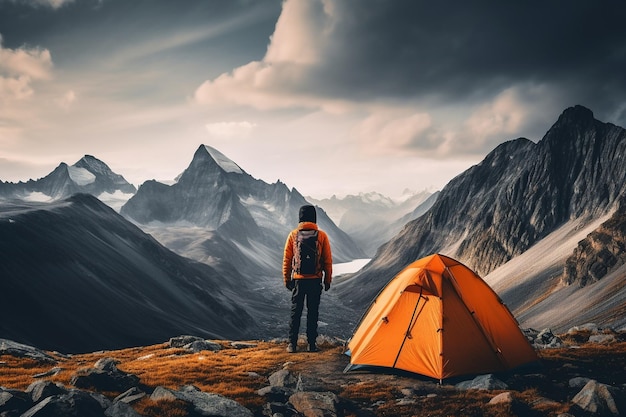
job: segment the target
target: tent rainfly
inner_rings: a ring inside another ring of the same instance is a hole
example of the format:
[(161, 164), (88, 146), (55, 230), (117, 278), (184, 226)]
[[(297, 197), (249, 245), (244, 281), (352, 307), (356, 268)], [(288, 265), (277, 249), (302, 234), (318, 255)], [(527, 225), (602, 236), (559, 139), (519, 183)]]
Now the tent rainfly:
[(366, 312), (348, 344), (350, 362), (345, 371), (364, 366), (387, 367), (413, 372), (441, 380), (462, 375), (488, 373), (509, 370), (538, 360), (536, 353), (520, 329), (515, 318), (488, 284), (469, 268), (452, 258), (437, 253), (416, 261), (406, 267), (384, 287)]

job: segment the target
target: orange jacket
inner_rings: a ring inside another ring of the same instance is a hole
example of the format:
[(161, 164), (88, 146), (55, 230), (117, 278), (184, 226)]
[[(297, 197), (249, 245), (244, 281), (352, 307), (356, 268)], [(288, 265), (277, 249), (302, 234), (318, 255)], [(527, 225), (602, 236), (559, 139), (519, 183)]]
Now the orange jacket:
[[(285, 244), (283, 262), (283, 276), (285, 284), (292, 279), (304, 279), (323, 278), (325, 284), (330, 284), (332, 280), (332, 257), (329, 239), (326, 233), (318, 228), (317, 224), (312, 222), (301, 222), (288, 236)], [(296, 274), (293, 270), (294, 244), (296, 240), (297, 230), (310, 229), (318, 230), (318, 238), (317, 242), (319, 258), (317, 274), (307, 275)]]

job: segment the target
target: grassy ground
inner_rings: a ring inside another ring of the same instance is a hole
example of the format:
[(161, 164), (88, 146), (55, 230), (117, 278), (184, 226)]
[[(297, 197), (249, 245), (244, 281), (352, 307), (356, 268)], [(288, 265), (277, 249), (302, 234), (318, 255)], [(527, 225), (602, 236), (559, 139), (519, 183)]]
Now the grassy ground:
[[(325, 390), (334, 392), (341, 398), (345, 416), (555, 416), (566, 411), (578, 416), (585, 415), (569, 402), (579, 389), (570, 389), (567, 382), (573, 377), (586, 377), (621, 388), (622, 394), (626, 388), (626, 342), (623, 334), (620, 341), (607, 345), (580, 343), (584, 335), (570, 337), (567, 342), (579, 346), (539, 351), (541, 365), (525, 372), (497, 376), (509, 385), (515, 402), (498, 405), (488, 405), (489, 400), (502, 391), (457, 391), (452, 383), (459, 381), (446, 381), (441, 385), (435, 381), (415, 375), (383, 372), (342, 372), (349, 359), (344, 355), (342, 347), (322, 345), (319, 353), (300, 352), (295, 354), (286, 353), (284, 343), (256, 342), (254, 348), (236, 349), (227, 342), (219, 342), (225, 348), (217, 352), (187, 353), (184, 349), (171, 348), (166, 344), (60, 357), (56, 365), (5, 355), (0, 356), (0, 386), (24, 390), (36, 379), (33, 375), (45, 372), (55, 365), (63, 369), (58, 375), (45, 378), (70, 386), (71, 377), (81, 368), (90, 368), (99, 358), (112, 357), (119, 361), (118, 369), (139, 376), (142, 384), (153, 388), (160, 385), (176, 389), (183, 385), (192, 384), (204, 391), (220, 394), (236, 400), (260, 415), (265, 399), (256, 394), (257, 390), (268, 385), (268, 376), (285, 366), (292, 372), (320, 380)], [(138, 412), (146, 416), (184, 416), (186, 412), (183, 402), (153, 402), (148, 397), (132, 405)], [(626, 413), (625, 404), (619, 398), (622, 413)], [(103, 393), (111, 398), (120, 393)]]

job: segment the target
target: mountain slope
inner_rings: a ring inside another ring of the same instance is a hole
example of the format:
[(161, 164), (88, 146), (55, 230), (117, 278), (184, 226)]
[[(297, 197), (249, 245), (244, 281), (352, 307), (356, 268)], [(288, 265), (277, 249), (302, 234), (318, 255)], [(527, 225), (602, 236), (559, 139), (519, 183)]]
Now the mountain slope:
[(338, 225), (344, 231), (364, 250), (368, 257), (372, 257), (380, 246), (397, 234), (406, 223), (418, 217), (429, 209), (436, 200), (430, 192), (425, 191), (405, 197), (402, 201), (396, 201), (377, 193), (362, 193), (358, 195), (350, 195), (343, 198), (332, 197), (328, 199), (317, 200), (308, 198), (307, 199), (325, 210)]
[(595, 120), (591, 111), (579, 105), (565, 110), (541, 141), (536, 144), (526, 139), (517, 139), (498, 146), (480, 163), (451, 180), (441, 192), (433, 207), (423, 216), (408, 224), (396, 237), (381, 248), (374, 259), (352, 279), (340, 286), (341, 296), (349, 303), (362, 306), (367, 305), (382, 286), (408, 263), (434, 252), (441, 252), (456, 258), (484, 275), (524, 252), (569, 221), (577, 220), (580, 227), (615, 210), (619, 197), (626, 194), (626, 129)]
[(91, 195), (79, 194), (65, 200), (47, 204), (39, 203), (7, 204), (0, 206), (0, 275), (3, 281), (0, 296), (0, 337), (38, 345), (42, 348), (73, 352), (116, 348), (159, 342), (177, 334), (193, 333), (214, 337), (242, 338), (249, 334), (254, 321), (241, 305), (245, 296), (239, 288), (236, 276), (181, 257), (171, 252)]
[[(279, 276), (285, 239), (290, 230), (297, 225), (299, 207), (308, 203), (296, 189), (290, 191), (284, 183), (268, 184), (249, 175), (234, 162), (213, 148), (202, 145), (197, 149), (189, 166), (180, 176), (177, 182), (171, 186), (152, 181), (142, 184), (135, 196), (122, 207), (121, 213), (137, 222), (165, 245), (181, 254), (209, 263), (217, 254), (211, 250), (217, 247), (210, 241), (227, 242), (237, 250), (233, 253), (229, 250), (218, 258), (227, 256), (231, 259), (238, 259), (237, 267), (243, 274)], [(364, 256), (351, 239), (333, 223), (323, 210), (318, 209), (318, 224), (331, 238), (334, 261), (350, 260)]]
[(125, 180), (122, 176), (113, 172), (105, 163), (90, 155), (86, 155), (72, 166), (62, 163), (49, 174), (43, 178), (16, 183), (6, 183), (0, 182), (0, 197), (23, 199), (34, 201), (41, 200), (47, 201), (63, 199), (77, 193), (86, 193), (98, 196), (117, 193), (132, 194), (136, 193), (136, 188)]

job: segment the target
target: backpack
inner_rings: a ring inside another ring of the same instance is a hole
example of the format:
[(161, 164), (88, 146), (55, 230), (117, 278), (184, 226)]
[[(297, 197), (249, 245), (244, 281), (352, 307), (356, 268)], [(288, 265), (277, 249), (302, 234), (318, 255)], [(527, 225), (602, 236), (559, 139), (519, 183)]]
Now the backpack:
[(312, 275), (317, 273), (318, 255), (318, 247), (317, 243), (318, 237), (318, 230), (298, 230), (297, 232), (296, 239), (294, 239), (294, 247), (293, 268), (296, 273), (302, 275)]

